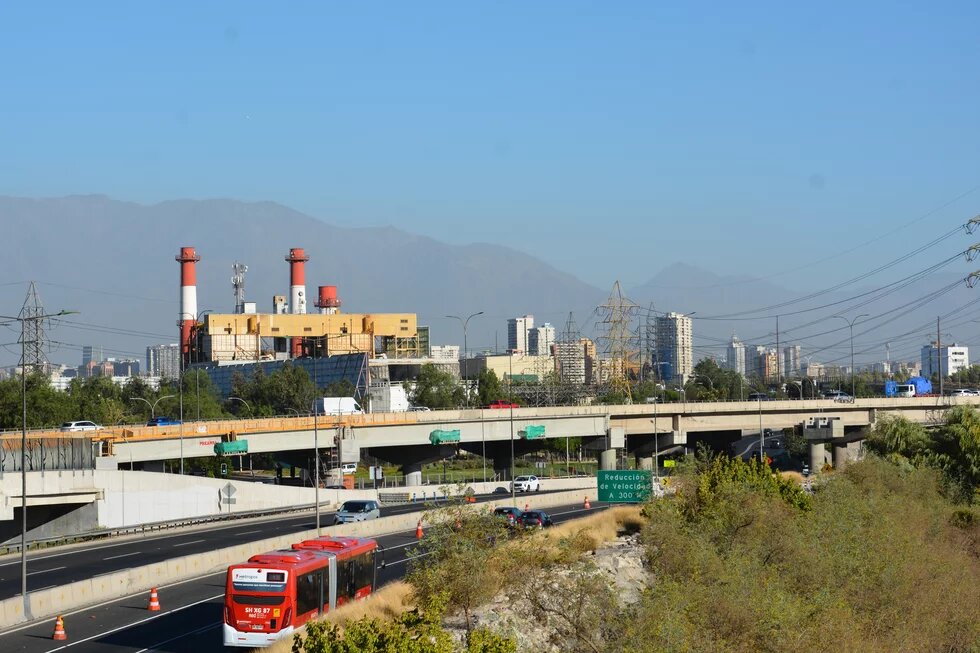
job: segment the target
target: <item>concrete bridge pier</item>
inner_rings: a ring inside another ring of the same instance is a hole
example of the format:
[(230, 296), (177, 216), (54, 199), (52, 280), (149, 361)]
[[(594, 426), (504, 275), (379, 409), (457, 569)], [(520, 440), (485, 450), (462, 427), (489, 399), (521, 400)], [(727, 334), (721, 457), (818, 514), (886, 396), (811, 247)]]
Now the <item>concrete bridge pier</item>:
[(643, 470), (648, 470), (652, 471), (654, 468), (654, 461), (653, 457), (646, 457), (637, 455), (636, 458), (636, 464), (638, 469)]
[(817, 474), (822, 469), (825, 461), (825, 447), (823, 442), (811, 442), (809, 445), (809, 465), (812, 472)]
[(615, 470), (617, 467), (617, 449), (608, 449), (601, 452), (599, 456), (599, 470)]
[(860, 451), (860, 442), (833, 442), (833, 467), (839, 471), (858, 458)]

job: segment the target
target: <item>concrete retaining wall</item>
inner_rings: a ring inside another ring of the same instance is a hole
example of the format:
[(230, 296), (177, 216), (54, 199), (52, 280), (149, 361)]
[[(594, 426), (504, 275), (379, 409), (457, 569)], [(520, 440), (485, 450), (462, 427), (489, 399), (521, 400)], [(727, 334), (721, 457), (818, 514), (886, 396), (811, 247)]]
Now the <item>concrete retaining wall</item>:
[[(29, 593), (30, 613), (33, 620), (50, 617), (92, 604), (121, 597), (206, 574), (221, 571), (229, 565), (246, 561), (251, 555), (279, 548), (288, 548), (291, 544), (317, 536), (315, 529), (202, 553), (183, 556), (152, 564), (104, 575), (66, 585)], [(367, 537), (410, 530), (415, 527), (419, 518), (419, 513), (409, 513), (369, 521), (331, 527), (326, 535)], [(543, 495), (527, 494), (521, 495), (518, 503), (528, 503), (533, 508), (545, 508), (582, 501), (585, 491), (591, 500), (595, 500), (595, 482), (592, 478), (592, 488)], [(28, 620), (24, 614), (22, 597), (18, 596), (0, 602), (0, 630)], [(499, 501), (478, 504), (489, 508), (511, 504), (509, 496)], [(160, 593), (161, 604), (166, 605), (166, 590)]]

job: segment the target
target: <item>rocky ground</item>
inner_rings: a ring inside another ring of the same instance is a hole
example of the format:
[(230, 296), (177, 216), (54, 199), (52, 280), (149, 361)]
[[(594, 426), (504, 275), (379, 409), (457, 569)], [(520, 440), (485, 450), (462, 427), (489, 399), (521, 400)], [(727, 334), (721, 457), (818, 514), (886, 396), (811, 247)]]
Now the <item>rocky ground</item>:
[[(475, 611), (473, 618), (473, 627), (482, 626), (512, 638), (517, 642), (519, 652), (536, 652), (559, 653), (571, 647), (565, 645), (561, 626), (555, 624), (552, 617), (536, 618), (534, 607), (517, 593), (501, 593), (490, 603)], [(651, 577), (644, 565), (644, 549), (636, 535), (622, 536), (591, 553), (583, 556), (582, 563), (593, 565), (600, 578), (606, 582), (621, 605), (628, 605), (639, 600), (642, 591), (650, 585)], [(462, 640), (465, 635), (465, 623), (461, 615), (446, 620), (444, 626)], [(571, 582), (572, 569), (556, 569), (547, 573), (549, 582)]]

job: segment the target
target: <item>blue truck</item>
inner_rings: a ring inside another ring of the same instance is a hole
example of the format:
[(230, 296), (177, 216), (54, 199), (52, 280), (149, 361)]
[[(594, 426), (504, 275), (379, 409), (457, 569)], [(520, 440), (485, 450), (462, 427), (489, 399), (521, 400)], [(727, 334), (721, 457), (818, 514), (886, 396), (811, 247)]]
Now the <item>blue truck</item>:
[(904, 383), (900, 383), (895, 381), (887, 381), (885, 384), (885, 395), (888, 397), (906, 397), (925, 396), (932, 395), (933, 391), (931, 381), (927, 378), (920, 376), (916, 376), (909, 379)]

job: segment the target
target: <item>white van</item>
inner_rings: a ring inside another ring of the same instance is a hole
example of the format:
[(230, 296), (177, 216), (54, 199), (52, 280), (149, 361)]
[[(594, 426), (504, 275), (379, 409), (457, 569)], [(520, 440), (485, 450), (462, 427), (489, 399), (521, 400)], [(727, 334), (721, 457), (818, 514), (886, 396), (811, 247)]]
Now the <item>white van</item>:
[(335, 415), (362, 414), (363, 411), (361, 407), (353, 397), (325, 397), (314, 402), (313, 411), (320, 415)]

